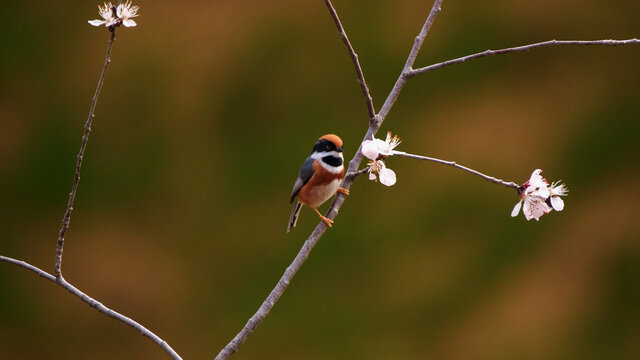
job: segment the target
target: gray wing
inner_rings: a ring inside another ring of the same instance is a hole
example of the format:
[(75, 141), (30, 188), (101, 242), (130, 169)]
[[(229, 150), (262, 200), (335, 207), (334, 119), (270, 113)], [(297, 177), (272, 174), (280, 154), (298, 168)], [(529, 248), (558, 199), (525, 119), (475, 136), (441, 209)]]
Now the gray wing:
[(313, 170), (313, 164), (314, 160), (311, 158), (307, 158), (300, 169), (298, 177), (295, 182), (290, 198), (290, 203), (293, 203), (294, 200), (302, 186), (306, 184), (312, 176), (314, 171)]

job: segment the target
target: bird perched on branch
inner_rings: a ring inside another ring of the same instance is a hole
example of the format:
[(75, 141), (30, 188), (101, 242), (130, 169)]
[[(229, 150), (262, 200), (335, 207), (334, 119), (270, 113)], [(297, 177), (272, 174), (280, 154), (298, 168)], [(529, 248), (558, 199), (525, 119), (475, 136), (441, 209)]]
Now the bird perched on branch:
[(301, 209), (303, 204), (311, 207), (328, 226), (332, 226), (333, 221), (327, 218), (320, 213), (316, 208), (338, 192), (348, 195), (349, 191), (339, 186), (344, 176), (344, 163), (342, 151), (343, 141), (336, 135), (330, 133), (319, 138), (313, 147), (311, 155), (306, 159), (301, 168), (298, 177), (295, 182), (290, 198), (290, 202), (293, 203), (297, 196), (297, 201), (290, 216), (287, 232), (289, 232), (296, 224)]

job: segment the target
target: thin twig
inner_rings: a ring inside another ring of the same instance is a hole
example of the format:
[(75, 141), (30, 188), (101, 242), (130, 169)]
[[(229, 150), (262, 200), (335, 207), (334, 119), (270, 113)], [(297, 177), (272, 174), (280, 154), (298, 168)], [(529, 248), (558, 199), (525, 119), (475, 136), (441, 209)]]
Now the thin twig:
[(110, 62), (110, 56), (112, 47), (115, 40), (115, 27), (110, 29), (111, 34), (103, 67), (97, 86), (96, 90), (92, 99), (88, 117), (84, 127), (84, 132), (79, 152), (77, 156), (77, 160), (72, 188), (70, 193), (66, 210), (63, 218), (56, 249), (54, 272), (56, 278), (62, 279), (62, 275), (61, 271), (63, 250), (65, 235), (69, 227), (71, 214), (80, 178), (80, 173), (85, 150), (91, 128), (93, 118), (95, 117), (94, 112), (107, 69)]
[(369, 172), (369, 168), (367, 167), (354, 172), (350, 172), (345, 175), (345, 178), (350, 178), (353, 180), (354, 180), (358, 177), (368, 172)]
[(436, 0), (425, 23), (424, 24), (418, 36), (416, 36), (414, 43), (403, 69), (377, 116), (378, 123), (377, 126), (379, 128), (393, 106), (408, 78), (420, 49), (428, 32), (432, 25), (435, 18), (441, 9), (442, 0)]
[(363, 72), (356, 53), (353, 48), (345, 31), (341, 23), (338, 15), (330, 0), (325, 0), (325, 3), (338, 29), (338, 32), (342, 39), (346, 47), (354, 65), (358, 80), (360, 86), (365, 100), (370, 121), (374, 121), (376, 115), (371, 95), (369, 89), (365, 80)]
[(527, 51), (537, 48), (559, 45), (587, 46), (591, 45), (610, 46), (617, 46), (633, 44), (640, 44), (640, 40), (636, 38), (623, 40), (586, 40), (582, 41), (570, 40), (551, 40), (522, 46), (507, 48), (496, 50), (488, 50), (458, 58), (449, 60), (420, 68), (411, 70), (407, 74), (407, 76), (411, 77), (448, 66), (465, 62), (469, 60), (490, 56), (516, 52)]
[(513, 182), (506, 182), (501, 179), (496, 178), (482, 173), (473, 169), (460, 165), (453, 161), (448, 161), (435, 158), (417, 155), (411, 154), (405, 152), (397, 151), (393, 151), (393, 155), (427, 161), (435, 162), (437, 163), (451, 166), (478, 176), (482, 178), (495, 184), (503, 185), (517, 190), (521, 186)]
[[(327, 229), (327, 225), (321, 220), (312, 233), (307, 239), (293, 261), (287, 268), (276, 285), (256, 312), (249, 320), (243, 328), (220, 352), (216, 357), (216, 360), (222, 360), (227, 359), (237, 351), (269, 313), (275, 304), (287, 288), (295, 275), (305, 262), (313, 248)], [(427, 33), (440, 8), (441, 0), (436, 0), (419, 35), (417, 36), (402, 73), (387, 100), (384, 107), (375, 117), (376, 121), (370, 121), (368, 129), (363, 139), (369, 139), (373, 137), (381, 125), (398, 95), (407, 78), (405, 74), (406, 70), (411, 68)], [(326, 216), (330, 219), (334, 219), (337, 215), (346, 198), (344, 194), (338, 193), (334, 198), (329, 211)], [(359, 149), (349, 163), (347, 174), (356, 174), (363, 157)], [(346, 176), (341, 184), (342, 188), (349, 189), (357, 176)], [(364, 80), (364, 76), (360, 72), (357, 78)], [(334, 13), (336, 9), (329, 7), (330, 12)], [(338, 21), (339, 31), (344, 32)]]
[(98, 311), (124, 323), (128, 325), (150, 339), (175, 360), (183, 359), (172, 349), (170, 345), (145, 327), (132, 319), (113, 310), (107, 307), (93, 298), (87, 295), (61, 277), (57, 277), (46, 272), (37, 267), (23, 261), (3, 256), (0, 255), (0, 262), (7, 262), (29, 270), (67, 290), (67, 291)]

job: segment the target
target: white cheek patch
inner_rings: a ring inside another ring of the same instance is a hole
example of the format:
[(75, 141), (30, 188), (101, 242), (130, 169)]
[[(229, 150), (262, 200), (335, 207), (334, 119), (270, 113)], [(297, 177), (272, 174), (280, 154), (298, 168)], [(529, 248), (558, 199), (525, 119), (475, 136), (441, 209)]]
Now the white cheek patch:
[(329, 151), (325, 152), (316, 152), (312, 153), (310, 157), (315, 160), (319, 160), (323, 158), (323, 157), (330, 156), (341, 158), (343, 158), (343, 156), (341, 152), (333, 151)]

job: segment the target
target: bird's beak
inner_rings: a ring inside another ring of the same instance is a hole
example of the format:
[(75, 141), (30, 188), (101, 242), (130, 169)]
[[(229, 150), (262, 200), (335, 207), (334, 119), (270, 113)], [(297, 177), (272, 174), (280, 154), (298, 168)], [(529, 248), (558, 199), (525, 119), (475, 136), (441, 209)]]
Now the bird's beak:
[(341, 147), (339, 148), (337, 148), (336, 151), (339, 152), (343, 152), (343, 148)]

